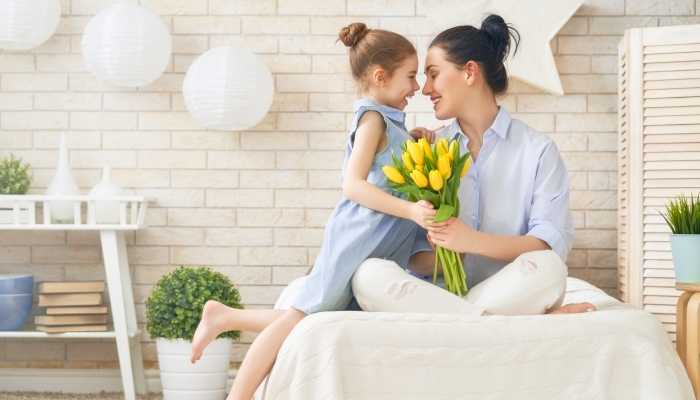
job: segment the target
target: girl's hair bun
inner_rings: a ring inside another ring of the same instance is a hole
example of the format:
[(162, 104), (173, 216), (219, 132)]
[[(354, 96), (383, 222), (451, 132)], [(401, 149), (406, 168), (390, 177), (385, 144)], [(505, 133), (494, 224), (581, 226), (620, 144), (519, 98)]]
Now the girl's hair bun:
[(520, 38), (518, 32), (511, 26), (507, 24), (501, 16), (493, 14), (489, 14), (483, 21), (480, 29), (491, 38), (501, 62), (505, 60), (509, 53), (511, 45), (511, 37), (516, 47), (514, 54), (517, 53)]
[(346, 27), (342, 28), (339, 34), (339, 40), (343, 42), (347, 47), (351, 47), (356, 45), (370, 30), (364, 23), (359, 22), (355, 22)]

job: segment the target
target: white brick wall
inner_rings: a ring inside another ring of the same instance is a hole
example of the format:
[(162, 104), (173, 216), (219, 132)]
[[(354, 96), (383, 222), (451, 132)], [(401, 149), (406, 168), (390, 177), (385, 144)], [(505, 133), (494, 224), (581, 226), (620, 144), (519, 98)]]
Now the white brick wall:
[[(144, 301), (155, 281), (178, 265), (208, 265), (230, 277), (239, 288), (248, 308), (271, 307), (286, 283), (305, 273), (314, 260), (322, 241), (325, 222), (340, 196), (339, 177), (356, 88), (348, 76), (346, 49), (336, 41), (338, 30), (352, 21), (363, 21), (371, 27), (398, 31), (417, 43), (421, 59), (435, 30), (428, 24), (423, 0), (139, 0), (162, 17), (173, 35), (173, 59), (162, 76), (153, 84), (137, 89), (108, 86), (89, 74), (80, 50), (81, 33), (93, 14), (119, 0), (62, 0), (63, 17), (56, 34), (41, 47), (28, 52), (0, 51), (0, 157), (12, 152), (31, 163), (34, 182), (31, 193), (42, 193), (54, 174), (59, 133), (67, 132), (73, 175), (85, 194), (99, 180), (102, 164), (111, 163), (115, 180), (131, 193), (158, 197), (158, 203), (149, 212), (150, 229), (127, 236), (139, 322), (144, 324)], [(557, 142), (571, 177), (571, 205), (577, 230), (574, 249), (567, 260), (571, 273), (615, 294), (616, 224), (616, 108), (617, 102), (616, 49), (625, 28), (700, 23), (695, 0), (588, 0), (551, 43), (566, 95), (558, 99), (520, 82), (513, 82), (510, 96), (501, 102), (517, 117), (550, 135)], [(256, 52), (274, 74), (277, 92), (271, 111), (259, 125), (246, 132), (204, 131), (186, 110), (180, 89), (186, 69), (199, 54), (217, 46), (242, 46)], [(69, 279), (105, 279), (96, 234), (0, 232), (0, 272), (31, 271), (38, 281)], [(13, 342), (11, 346), (0, 343), (0, 367), (114, 368), (117, 358), (113, 342)], [(407, 125), (437, 126), (428, 101), (416, 97), (408, 109)], [(232, 352), (235, 363), (240, 361), (254, 335), (245, 334)], [(154, 345), (144, 333), (144, 357), (148, 368), (156, 365)]]

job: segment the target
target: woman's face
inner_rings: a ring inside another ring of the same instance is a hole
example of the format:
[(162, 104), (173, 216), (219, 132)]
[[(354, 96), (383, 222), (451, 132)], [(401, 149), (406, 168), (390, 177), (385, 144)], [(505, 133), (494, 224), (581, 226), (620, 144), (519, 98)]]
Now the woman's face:
[(456, 117), (458, 113), (459, 108), (463, 106), (467, 100), (467, 76), (464, 70), (457, 68), (452, 62), (448, 61), (444, 58), (444, 50), (438, 47), (431, 47), (427, 55), (425, 65), (426, 65), (425, 72), (427, 79), (422, 91), (424, 95), (429, 96), (434, 105), (435, 115), (437, 119), (444, 120)]

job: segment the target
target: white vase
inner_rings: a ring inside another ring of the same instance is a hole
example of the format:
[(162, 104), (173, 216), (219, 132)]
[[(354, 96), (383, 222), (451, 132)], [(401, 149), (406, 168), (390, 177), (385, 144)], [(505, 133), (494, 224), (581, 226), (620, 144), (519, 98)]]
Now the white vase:
[(163, 396), (164, 400), (224, 400), (229, 367), (232, 339), (216, 339), (205, 349), (201, 358), (194, 364), (190, 363), (191, 342), (181, 339), (170, 340), (159, 337), (156, 341)]
[[(119, 202), (113, 201), (97, 201), (95, 208), (95, 221), (99, 224), (120, 224), (120, 213)], [(103, 168), (102, 180), (97, 185), (93, 187), (89, 193), (90, 196), (122, 196), (126, 194), (123, 189), (111, 179), (111, 169), (109, 165), (105, 165)]]
[[(63, 132), (60, 138), (59, 161), (54, 178), (49, 185), (46, 191), (46, 195), (61, 195), (72, 196), (81, 194), (79, 189), (72, 177), (70, 168), (65, 135)], [(74, 201), (49, 201), (51, 218), (53, 223), (72, 223), (74, 220)]]

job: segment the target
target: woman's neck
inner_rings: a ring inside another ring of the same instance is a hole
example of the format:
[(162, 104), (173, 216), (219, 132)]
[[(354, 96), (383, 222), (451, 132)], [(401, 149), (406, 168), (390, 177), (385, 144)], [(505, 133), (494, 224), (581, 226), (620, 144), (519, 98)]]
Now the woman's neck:
[(488, 101), (479, 100), (466, 103), (457, 117), (457, 121), (463, 133), (469, 140), (467, 145), (469, 149), (473, 154), (473, 158), (475, 161), (483, 144), (484, 133), (492, 126), (498, 114), (499, 110), (494, 98)]

